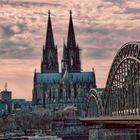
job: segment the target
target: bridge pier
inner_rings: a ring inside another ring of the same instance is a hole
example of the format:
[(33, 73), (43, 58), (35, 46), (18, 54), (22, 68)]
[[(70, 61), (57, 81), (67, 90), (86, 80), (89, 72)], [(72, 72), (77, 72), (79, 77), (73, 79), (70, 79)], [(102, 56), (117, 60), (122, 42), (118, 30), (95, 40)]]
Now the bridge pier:
[(137, 129), (136, 133), (137, 135), (137, 140), (140, 140), (140, 127), (138, 128)]
[(103, 136), (102, 137), (103, 133), (102, 135), (101, 130), (102, 126), (100, 125), (96, 125), (89, 128), (89, 140), (100, 140)]

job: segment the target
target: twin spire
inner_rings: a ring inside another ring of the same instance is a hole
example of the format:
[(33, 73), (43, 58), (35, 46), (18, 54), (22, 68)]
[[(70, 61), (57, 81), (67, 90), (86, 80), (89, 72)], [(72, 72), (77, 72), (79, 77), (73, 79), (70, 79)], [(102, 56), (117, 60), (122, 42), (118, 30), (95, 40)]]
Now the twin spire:
[[(67, 43), (66, 45), (64, 44), (63, 56), (62, 61), (62, 65), (65, 65), (63, 66), (62, 67), (62, 72), (67, 69), (65, 68), (68, 67), (68, 71), (71, 72), (79, 72), (81, 69), (80, 59), (79, 52), (79, 48), (80, 47), (76, 46), (76, 41), (75, 36), (73, 23), (72, 16), (72, 11), (70, 10), (69, 28), (68, 29)], [(50, 73), (59, 72), (58, 59), (57, 50), (57, 46), (55, 46), (55, 44), (53, 35), (52, 22), (51, 24), (50, 9), (48, 12), (48, 22), (46, 35), (46, 39), (45, 44), (43, 48), (43, 57), (41, 65), (41, 72), (44, 73)]]
[[(48, 20), (47, 31), (46, 36), (45, 47), (55, 47), (54, 39), (53, 34), (53, 32), (51, 20), (50, 14), (51, 16), (50, 9), (48, 12)], [(67, 46), (71, 47), (72, 46), (76, 46), (76, 43), (74, 30), (72, 16), (72, 12), (70, 9), (70, 15), (69, 24), (68, 33), (67, 42)]]
[(70, 9), (70, 15), (69, 24), (68, 33), (67, 42), (67, 46), (72, 47), (72, 46), (76, 46), (76, 43), (74, 30), (72, 16), (72, 12)]
[(50, 47), (54, 47), (55, 45), (54, 44), (54, 40), (52, 27), (50, 14), (51, 14), (49, 9), (48, 14), (48, 23), (47, 28), (46, 39), (45, 46)]

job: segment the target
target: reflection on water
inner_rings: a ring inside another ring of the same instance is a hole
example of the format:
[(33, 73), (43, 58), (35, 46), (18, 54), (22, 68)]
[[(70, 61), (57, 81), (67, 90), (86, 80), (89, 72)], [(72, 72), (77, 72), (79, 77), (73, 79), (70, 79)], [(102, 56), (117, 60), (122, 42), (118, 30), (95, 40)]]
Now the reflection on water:
[(125, 128), (121, 129), (106, 129), (98, 128), (100, 129), (95, 128), (91, 128), (89, 132), (89, 140), (140, 140), (140, 130), (136, 129), (137, 128), (130, 129), (126, 128), (125, 130)]

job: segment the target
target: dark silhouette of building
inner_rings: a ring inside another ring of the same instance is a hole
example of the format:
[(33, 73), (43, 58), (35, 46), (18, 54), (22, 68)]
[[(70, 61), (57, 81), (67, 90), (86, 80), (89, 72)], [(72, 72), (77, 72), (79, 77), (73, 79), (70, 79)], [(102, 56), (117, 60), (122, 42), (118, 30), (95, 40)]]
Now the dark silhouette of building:
[(54, 40), (52, 27), (50, 15), (50, 10), (48, 13), (49, 17), (48, 15), (48, 23), (46, 37), (45, 45), (43, 47), (43, 56), (41, 64), (41, 72), (44, 73), (52, 73), (59, 72), (58, 58), (57, 49), (57, 45), (55, 45)]
[(11, 101), (12, 97), (12, 92), (7, 90), (7, 82), (5, 85), (5, 90), (1, 91), (0, 96), (1, 100), (4, 101)]
[(62, 61), (62, 71), (63, 73), (66, 69), (67, 67), (68, 72), (80, 72), (81, 70), (81, 64), (80, 55), (80, 51), (79, 47), (76, 43), (75, 35), (74, 30), (72, 18), (72, 11), (70, 11), (69, 27), (68, 31), (67, 44), (67, 46), (64, 42), (63, 51), (63, 57), (61, 63)]
[(0, 117), (2, 115), (6, 115), (12, 112), (12, 92), (7, 90), (7, 83), (5, 83), (5, 89), (4, 90), (0, 92)]

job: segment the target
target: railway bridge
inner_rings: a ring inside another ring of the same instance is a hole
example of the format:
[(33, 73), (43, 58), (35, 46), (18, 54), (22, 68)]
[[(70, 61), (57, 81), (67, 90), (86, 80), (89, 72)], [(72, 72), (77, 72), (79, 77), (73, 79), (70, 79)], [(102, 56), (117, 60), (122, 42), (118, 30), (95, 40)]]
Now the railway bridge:
[[(120, 129), (124, 128), (125, 131), (127, 127), (129, 130), (131, 129), (135, 130), (135, 133), (140, 133), (140, 42), (136, 41), (134, 42), (129, 42), (123, 45), (117, 53), (112, 63), (108, 76), (106, 84), (104, 91), (100, 95), (95, 89), (91, 89), (90, 93), (87, 99), (86, 106), (87, 114), (86, 118), (83, 118), (80, 120), (89, 125), (102, 128), (105, 129)], [(140, 139), (139, 135), (135, 135), (136, 140)]]

